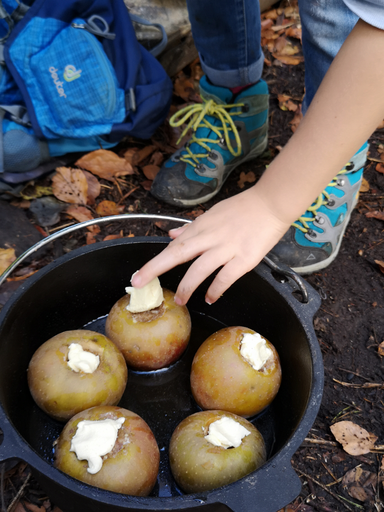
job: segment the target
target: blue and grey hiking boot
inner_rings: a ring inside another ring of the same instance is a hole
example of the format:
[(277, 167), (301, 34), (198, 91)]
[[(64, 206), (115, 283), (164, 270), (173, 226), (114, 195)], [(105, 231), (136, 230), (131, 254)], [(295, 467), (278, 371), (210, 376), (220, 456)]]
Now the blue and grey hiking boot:
[(170, 120), (171, 127), (187, 124), (182, 136), (192, 127), (193, 135), (186, 145), (175, 153), (163, 166), (157, 175), (152, 185), (151, 192), (155, 197), (167, 203), (182, 207), (190, 207), (207, 201), (216, 195), (233, 169), (242, 163), (256, 157), (265, 151), (268, 143), (268, 110), (269, 98), (267, 84), (262, 80), (244, 90), (234, 97), (230, 89), (211, 85), (205, 76), (200, 80), (200, 91), (203, 103), (189, 106), (177, 112)]
[(284, 236), (268, 255), (275, 261), (284, 263), (300, 274), (308, 274), (325, 268), (335, 259), (339, 251), (344, 233), (350, 219), (351, 213), (358, 200), (359, 192), (362, 180), (363, 170), (366, 161), (368, 146), (366, 142), (362, 147), (337, 175), (309, 208), (290, 228)]

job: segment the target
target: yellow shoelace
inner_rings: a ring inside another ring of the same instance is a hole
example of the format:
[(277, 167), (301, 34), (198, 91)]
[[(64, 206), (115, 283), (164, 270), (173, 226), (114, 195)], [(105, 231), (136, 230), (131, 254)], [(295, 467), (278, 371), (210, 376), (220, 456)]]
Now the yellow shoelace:
[[(330, 194), (325, 190), (324, 189), (320, 195), (317, 198), (313, 204), (309, 207), (305, 213), (309, 212), (313, 215), (312, 217), (302, 216), (294, 223), (292, 225), (304, 233), (307, 233), (310, 229), (309, 223), (313, 222), (316, 218), (318, 213), (318, 209), (323, 205), (327, 205), (329, 200)], [(337, 175), (328, 185), (328, 187), (335, 187), (338, 183), (339, 176), (348, 172), (344, 167)], [(348, 166), (349, 162), (345, 165)], [(302, 225), (297, 224), (301, 223)]]
[[(193, 167), (199, 164), (199, 159), (205, 158), (209, 154), (211, 150), (207, 143), (214, 144), (219, 144), (220, 140), (224, 140), (228, 149), (234, 157), (241, 155), (241, 141), (236, 126), (233, 121), (231, 116), (240, 115), (242, 111), (229, 112), (226, 110), (236, 107), (243, 107), (243, 103), (232, 104), (226, 105), (218, 104), (213, 100), (208, 100), (200, 104), (196, 104), (188, 106), (180, 110), (173, 115), (170, 120), (171, 127), (178, 127), (189, 121), (178, 141), (179, 142), (191, 127), (194, 133), (185, 148), (187, 154), (180, 157), (180, 160), (190, 164)], [(195, 134), (199, 127), (209, 128), (220, 138), (218, 140), (206, 138), (197, 138)], [(193, 153), (189, 147), (194, 143), (198, 144), (207, 152), (203, 153)], [(221, 121), (222, 126), (215, 126), (208, 121), (205, 117), (209, 115), (216, 118)], [(229, 135), (232, 130), (235, 137), (236, 149), (233, 149)]]

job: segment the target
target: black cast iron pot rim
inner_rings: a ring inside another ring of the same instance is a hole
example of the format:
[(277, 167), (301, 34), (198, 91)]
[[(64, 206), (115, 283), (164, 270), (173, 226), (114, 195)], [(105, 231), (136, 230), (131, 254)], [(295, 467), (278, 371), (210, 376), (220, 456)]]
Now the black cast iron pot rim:
[[(301, 444), (314, 422), (320, 407), (324, 381), (321, 351), (312, 325), (308, 326), (301, 322), (303, 315), (308, 316), (308, 312), (303, 312), (303, 307), (310, 307), (310, 314), (312, 319), (320, 304), (320, 299), (315, 291), (310, 287), (309, 291), (313, 301), (312, 305), (302, 304), (293, 297), (283, 295), (294, 313), (301, 323), (306, 333), (311, 354), (312, 370), (313, 375), (309, 397), (304, 413), (295, 431), (280, 450), (275, 454), (262, 466), (250, 474), (237, 481), (222, 487), (202, 493), (185, 494), (169, 497), (137, 497), (108, 491), (82, 482), (66, 474), (52, 465), (41, 456), (37, 452), (20, 434), (6, 413), (0, 401), (0, 426), (4, 434), (3, 444), (6, 446), (8, 435), (14, 444), (16, 452), (7, 456), (1, 462), (12, 458), (23, 460), (39, 473), (78, 494), (91, 494), (94, 499), (107, 505), (115, 504), (120, 506), (122, 500), (136, 508), (146, 510), (149, 502), (154, 500), (170, 510), (179, 509), (181, 501), (185, 509), (186, 503), (190, 507), (211, 503), (223, 502), (223, 495), (235, 488), (246, 483), (253, 478), (257, 479), (261, 472), (281, 473), (283, 478), (284, 472), (293, 471), (290, 460), (292, 456)], [(29, 278), (15, 292), (0, 312), (0, 327), (9, 311), (23, 294), (38, 281), (56, 267), (82, 255), (112, 246), (146, 243), (168, 243), (171, 239), (167, 237), (134, 237), (101, 242), (78, 248), (50, 263)], [(266, 276), (270, 275), (270, 270), (266, 273), (262, 271), (269, 267), (262, 261), (252, 272), (256, 272), (264, 279), (270, 282), (279, 294), (279, 284), (272, 278), (267, 280)], [(320, 367), (316, 370), (315, 366)]]

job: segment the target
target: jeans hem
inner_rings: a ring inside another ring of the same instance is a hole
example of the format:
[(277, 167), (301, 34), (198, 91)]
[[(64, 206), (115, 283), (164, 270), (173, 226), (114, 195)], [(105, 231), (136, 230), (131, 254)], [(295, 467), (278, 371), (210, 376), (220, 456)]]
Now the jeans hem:
[(242, 86), (258, 82), (262, 76), (264, 61), (264, 55), (262, 52), (260, 58), (254, 63), (244, 68), (225, 70), (220, 70), (212, 68), (205, 64), (202, 55), (200, 55), (200, 60), (203, 71), (214, 85), (222, 87), (231, 88)]

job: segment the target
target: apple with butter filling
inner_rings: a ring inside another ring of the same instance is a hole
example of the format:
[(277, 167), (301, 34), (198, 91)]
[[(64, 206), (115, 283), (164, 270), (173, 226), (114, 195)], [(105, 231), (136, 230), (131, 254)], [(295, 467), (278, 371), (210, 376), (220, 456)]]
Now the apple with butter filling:
[(60, 333), (44, 343), (35, 351), (28, 368), (28, 385), (33, 398), (39, 407), (49, 415), (60, 421), (66, 421), (80, 411), (98, 405), (116, 405), (120, 400), (127, 384), (128, 372), (124, 357), (114, 343), (105, 336), (96, 332), (85, 330), (73, 330)]
[(169, 450), (169, 455), (171, 470), (175, 480), (182, 490), (188, 493), (208, 491), (236, 481), (254, 471), (266, 461), (266, 449), (263, 437), (256, 427), (246, 419), (229, 412), (216, 410), (198, 412), (184, 419), (176, 428), (172, 435)]
[(206, 339), (197, 351), (193, 359), (190, 378), (192, 393), (198, 405), (203, 409), (217, 409), (229, 411), (235, 414), (248, 418), (262, 411), (275, 397), (280, 387), (282, 374), (279, 356), (274, 346), (265, 338), (251, 329), (244, 327), (234, 326), (221, 329)]
[(107, 406), (89, 408), (70, 419), (55, 444), (55, 466), (62, 471), (81, 481), (94, 486), (111, 491), (136, 496), (146, 496), (150, 493), (156, 482), (159, 466), (160, 455), (158, 446), (154, 436), (149, 426), (138, 414), (122, 408)]
[(106, 334), (117, 346), (123, 354), (129, 366), (138, 370), (150, 371), (166, 367), (178, 360), (186, 348), (189, 341), (191, 329), (191, 319), (187, 308), (176, 304), (174, 300), (175, 293), (161, 288), (159, 280), (155, 279), (142, 288), (126, 287), (127, 295), (123, 296), (111, 309), (106, 322)]

